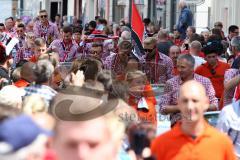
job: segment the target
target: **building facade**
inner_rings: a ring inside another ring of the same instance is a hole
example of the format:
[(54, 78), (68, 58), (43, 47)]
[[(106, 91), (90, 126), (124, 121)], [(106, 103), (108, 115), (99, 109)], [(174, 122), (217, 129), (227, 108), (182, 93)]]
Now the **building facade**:
[(19, 10), (19, 14), (20, 16), (25, 15), (29, 15), (33, 17), (35, 17), (37, 16), (39, 11), (43, 9), (45, 9), (48, 11), (50, 19), (53, 20), (56, 14), (60, 14), (62, 16), (67, 15), (70, 20), (72, 16), (76, 16), (77, 18), (81, 18), (82, 14), (82, 0), (37, 0), (31, 1), (31, 3), (30, 4), (28, 0), (18, 0), (19, 6), (20, 6)]
[(226, 34), (229, 26), (234, 24), (239, 26), (240, 24), (240, 18), (239, 20), (240, 11), (238, 7), (240, 6), (240, 1), (238, 0), (212, 0), (212, 5), (211, 16), (212, 22), (211, 20), (210, 26), (213, 26), (215, 21), (221, 21), (223, 24), (223, 30), (224, 30)]

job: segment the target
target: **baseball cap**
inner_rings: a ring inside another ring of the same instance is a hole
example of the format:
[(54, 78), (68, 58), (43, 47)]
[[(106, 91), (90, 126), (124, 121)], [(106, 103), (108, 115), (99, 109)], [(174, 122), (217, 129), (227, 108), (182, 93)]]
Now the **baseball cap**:
[(0, 123), (0, 154), (4, 154), (14, 152), (18, 150), (31, 144), (39, 135), (43, 134), (49, 136), (52, 134), (50, 131), (46, 131), (41, 128), (33, 121), (31, 117), (23, 114), (13, 118), (9, 118), (5, 120)]

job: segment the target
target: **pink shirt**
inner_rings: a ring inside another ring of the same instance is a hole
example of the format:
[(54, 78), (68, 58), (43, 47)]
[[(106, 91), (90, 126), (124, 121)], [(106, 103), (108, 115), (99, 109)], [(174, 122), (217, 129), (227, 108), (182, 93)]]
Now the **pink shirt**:
[[(229, 69), (227, 70), (226, 71), (224, 77), (224, 84), (225, 86), (227, 82), (228, 82), (235, 77), (240, 74), (240, 70), (236, 69)], [(224, 99), (223, 106), (225, 106), (232, 103), (233, 97), (234, 97), (234, 93), (235, 89), (233, 89), (235, 88), (231, 89), (227, 92), (226, 90), (224, 93)]]
[(20, 60), (24, 59), (28, 60), (29, 59), (34, 55), (34, 52), (29, 48), (25, 45), (25, 46), (21, 48), (17, 51), (17, 55), (16, 62), (17, 64)]
[[(180, 87), (183, 83), (183, 82), (180, 77), (181, 76), (176, 76), (167, 81), (164, 89), (164, 93), (162, 97), (161, 95), (160, 101), (160, 105), (159, 103), (161, 113), (165, 113), (165, 112), (167, 105), (177, 105), (177, 101), (178, 101)], [(207, 95), (209, 98), (210, 104), (217, 106), (218, 106), (218, 100), (215, 96), (215, 91), (211, 82), (208, 78), (202, 76), (197, 74), (194, 74), (194, 80), (198, 81), (200, 83), (205, 87)], [(178, 113), (176, 114), (171, 114), (171, 124), (175, 124), (177, 121), (181, 119), (181, 115)]]
[(36, 37), (40, 37), (45, 39), (47, 43), (47, 45), (50, 45), (52, 41), (59, 38), (59, 34), (58, 27), (56, 25), (49, 21), (47, 27), (42, 25), (43, 24), (39, 21), (38, 21), (36, 22), (35, 22), (33, 30), (34, 30), (34, 33)]
[(73, 42), (66, 45), (63, 41), (64, 40), (58, 39), (56, 40), (54, 40), (49, 47), (51, 49), (54, 51), (55, 51), (59, 54), (60, 62), (71, 62), (75, 59), (80, 57), (80, 54), (77, 52), (78, 46), (77, 44)]
[(155, 58), (154, 61), (147, 61), (145, 67), (145, 72), (147, 76), (149, 81), (152, 83), (157, 83), (155, 84), (164, 83), (162, 84), (167, 83), (165, 82), (173, 77), (172, 73), (173, 69), (173, 63), (171, 59), (167, 56), (159, 52), (157, 52), (159, 56), (157, 57), (159, 58)]

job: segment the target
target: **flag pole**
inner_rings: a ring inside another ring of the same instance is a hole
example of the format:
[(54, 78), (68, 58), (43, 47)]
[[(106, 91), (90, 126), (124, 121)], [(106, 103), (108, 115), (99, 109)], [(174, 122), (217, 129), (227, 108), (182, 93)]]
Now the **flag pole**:
[(132, 42), (132, 0), (129, 0), (129, 25), (131, 32), (131, 44)]
[(129, 0), (129, 22), (131, 29), (132, 27), (132, 0)]

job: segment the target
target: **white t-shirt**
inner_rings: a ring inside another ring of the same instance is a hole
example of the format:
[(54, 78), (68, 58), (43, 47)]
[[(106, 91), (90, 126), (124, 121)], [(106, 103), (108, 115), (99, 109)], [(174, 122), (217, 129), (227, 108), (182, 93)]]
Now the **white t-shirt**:
[(194, 69), (195, 69), (199, 66), (207, 62), (201, 57), (192, 55), (195, 61), (195, 64)]
[(227, 134), (232, 139), (237, 157), (240, 158), (240, 100), (237, 101), (233, 103), (228, 105), (223, 108), (219, 116), (218, 122), (217, 124), (217, 128), (221, 131)]

